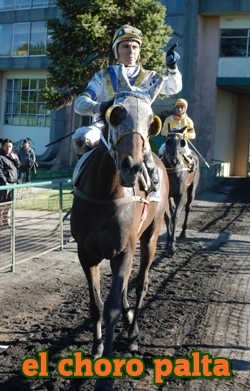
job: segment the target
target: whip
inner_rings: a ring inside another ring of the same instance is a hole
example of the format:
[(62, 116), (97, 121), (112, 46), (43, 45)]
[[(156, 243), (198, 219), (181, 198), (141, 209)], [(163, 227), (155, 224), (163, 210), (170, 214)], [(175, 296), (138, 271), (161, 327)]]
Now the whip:
[(210, 167), (210, 166), (207, 162), (199, 152), (194, 146), (192, 143), (189, 139), (187, 139), (190, 144), (194, 150), (204, 162), (209, 169)]

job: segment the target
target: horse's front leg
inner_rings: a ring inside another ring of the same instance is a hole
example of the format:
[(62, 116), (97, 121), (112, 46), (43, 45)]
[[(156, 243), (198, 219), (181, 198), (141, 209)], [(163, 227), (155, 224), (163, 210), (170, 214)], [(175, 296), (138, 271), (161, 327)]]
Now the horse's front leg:
[(174, 197), (174, 201), (175, 207), (174, 212), (172, 216), (172, 223), (173, 227), (172, 238), (172, 245), (170, 249), (170, 255), (174, 255), (177, 249), (176, 246), (176, 234), (178, 223), (183, 206), (185, 202), (186, 197), (186, 193), (184, 191), (184, 193), (177, 195), (179, 196)]
[(184, 240), (185, 238), (186, 240), (186, 233), (188, 218), (192, 205), (195, 196), (195, 192), (193, 190), (193, 184), (191, 184), (188, 189), (187, 192), (187, 199), (185, 207), (185, 214), (184, 221), (182, 226), (182, 230), (180, 234), (180, 239)]
[(165, 222), (167, 229), (167, 238), (166, 243), (167, 255), (172, 256), (176, 251), (176, 235), (177, 219), (178, 207), (175, 203), (175, 199), (171, 196), (169, 199), (169, 212), (166, 211), (164, 216)]
[(123, 319), (125, 324), (131, 324), (133, 320), (134, 313), (129, 304), (127, 296), (128, 288), (128, 282), (124, 289), (122, 295), (122, 307)]
[(136, 292), (136, 303), (134, 313), (133, 321), (130, 328), (128, 338), (129, 345), (129, 349), (132, 353), (138, 351), (138, 347), (139, 327), (138, 323), (139, 321), (140, 313), (143, 303), (145, 297), (148, 289), (148, 276), (150, 267), (154, 259), (156, 248), (157, 241), (162, 225), (163, 219), (160, 219), (154, 232), (152, 236), (152, 230), (151, 226), (144, 232), (140, 240), (140, 267), (137, 279)]
[[(124, 301), (122, 305), (122, 301), (126, 295), (128, 282), (132, 267), (133, 255), (131, 250), (121, 254), (110, 261), (113, 276), (111, 288), (106, 301), (104, 305), (104, 312), (103, 312), (105, 324), (105, 341), (104, 346), (103, 357), (112, 358), (113, 356), (113, 345), (114, 331), (117, 324), (121, 317)], [(113, 388), (112, 384), (113, 382), (111, 378), (98, 378), (95, 384), (95, 391), (112, 391)], [(125, 299), (125, 305), (127, 306), (126, 302)], [(125, 290), (125, 296), (123, 295)]]
[(104, 305), (104, 318), (106, 330), (105, 335), (105, 340), (103, 356), (111, 358), (113, 355), (113, 340), (114, 330), (116, 325), (120, 319), (122, 311), (124, 304), (128, 309), (129, 305), (126, 299), (127, 291), (128, 280), (131, 273), (132, 267), (133, 255), (131, 250), (127, 250), (111, 260), (110, 263), (112, 271), (113, 276), (111, 288), (107, 297), (107, 299)]
[(88, 283), (89, 287), (90, 305), (90, 313), (93, 324), (93, 340), (92, 349), (91, 353), (94, 359), (101, 357), (103, 352), (102, 328), (103, 310), (103, 303), (101, 299), (100, 292), (100, 274), (99, 265), (94, 266), (90, 266), (90, 262), (87, 256), (82, 249), (78, 245), (78, 256), (82, 267), (85, 273)]
[(173, 237), (173, 230), (171, 214), (169, 208), (168, 206), (164, 214), (164, 219), (166, 227), (166, 244), (167, 256), (169, 253), (169, 249), (171, 249)]

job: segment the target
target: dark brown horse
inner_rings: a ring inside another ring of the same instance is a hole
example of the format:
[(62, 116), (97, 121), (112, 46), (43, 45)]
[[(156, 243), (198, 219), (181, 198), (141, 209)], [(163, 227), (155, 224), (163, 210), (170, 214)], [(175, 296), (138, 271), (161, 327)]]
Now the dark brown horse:
[(169, 202), (171, 218), (171, 224), (169, 221), (168, 210), (165, 215), (165, 220), (167, 227), (167, 241), (166, 245), (168, 254), (173, 255), (176, 251), (176, 231), (178, 222), (182, 209), (185, 204), (185, 215), (181, 233), (180, 234), (180, 239), (185, 239), (187, 226), (188, 218), (196, 192), (199, 181), (200, 174), (199, 167), (199, 160), (197, 154), (192, 150), (192, 155), (196, 165), (196, 169), (191, 173), (183, 157), (185, 144), (188, 142), (183, 136), (183, 132), (187, 128), (185, 127), (180, 130), (176, 131), (173, 130), (169, 132), (165, 144), (164, 155), (163, 153), (162, 161), (166, 168), (169, 178), (170, 193), (169, 194)]
[[(72, 234), (77, 243), (79, 259), (88, 281), (90, 300), (90, 311), (93, 324), (93, 336), (92, 355), (95, 359), (101, 356), (111, 358), (113, 354), (113, 339), (115, 327), (122, 314), (130, 324), (128, 336), (129, 347), (130, 351), (138, 351), (137, 341), (139, 333), (138, 320), (141, 307), (148, 288), (148, 275), (150, 267), (154, 259), (158, 237), (162, 226), (164, 213), (168, 205), (168, 195), (169, 191), (168, 178), (164, 165), (158, 157), (154, 156), (155, 161), (159, 170), (161, 186), (161, 198), (159, 202), (148, 201), (147, 193), (142, 188), (140, 180), (143, 169), (143, 153), (146, 140), (157, 122), (151, 108), (151, 104), (157, 95), (160, 87), (160, 81), (150, 88), (147, 93), (131, 88), (121, 65), (119, 79), (119, 90), (115, 97), (114, 105), (106, 112), (106, 118), (109, 123), (95, 152), (87, 174), (80, 177), (73, 203), (71, 217), (71, 226)], [(128, 282), (138, 239), (140, 240), (140, 266), (137, 280), (136, 293), (136, 302), (133, 313), (127, 299)], [(109, 259), (113, 277), (109, 292), (104, 304), (100, 295), (100, 279), (99, 264), (104, 259)], [(112, 390), (112, 379), (97, 379), (95, 390)], [(102, 325), (103, 317), (106, 327), (104, 344), (102, 338)]]

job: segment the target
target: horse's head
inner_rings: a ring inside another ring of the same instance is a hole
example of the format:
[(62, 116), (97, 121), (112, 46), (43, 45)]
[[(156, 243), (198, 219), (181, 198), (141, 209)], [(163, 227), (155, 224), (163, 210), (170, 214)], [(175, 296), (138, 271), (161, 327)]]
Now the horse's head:
[(183, 132), (185, 131), (186, 127), (185, 125), (185, 127), (179, 130), (175, 129), (170, 129), (169, 127), (169, 131), (165, 144), (165, 148), (164, 155), (169, 164), (171, 168), (177, 168), (183, 160), (182, 157), (186, 143), (187, 142), (183, 137)]
[(133, 187), (142, 169), (143, 157), (147, 140), (150, 135), (155, 135), (159, 133), (161, 128), (161, 121), (154, 114), (151, 107), (153, 101), (159, 92), (162, 80), (160, 79), (145, 92), (135, 87), (131, 87), (126, 75), (124, 66), (120, 66), (118, 82), (119, 84), (118, 91), (115, 97), (113, 106), (109, 108), (106, 114), (106, 119), (109, 125), (109, 129), (108, 142), (111, 155), (113, 156), (120, 175), (120, 184), (126, 187)]

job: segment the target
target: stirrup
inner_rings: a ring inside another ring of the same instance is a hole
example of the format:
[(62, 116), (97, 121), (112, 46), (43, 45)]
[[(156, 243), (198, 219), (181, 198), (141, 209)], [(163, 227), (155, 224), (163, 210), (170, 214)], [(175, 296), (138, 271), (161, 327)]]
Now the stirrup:
[(151, 190), (149, 194), (149, 199), (150, 201), (154, 201), (159, 202), (161, 198), (161, 192), (160, 183), (155, 184), (153, 183), (152, 183)]

